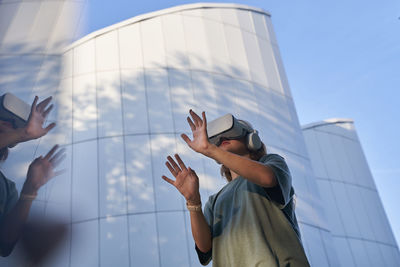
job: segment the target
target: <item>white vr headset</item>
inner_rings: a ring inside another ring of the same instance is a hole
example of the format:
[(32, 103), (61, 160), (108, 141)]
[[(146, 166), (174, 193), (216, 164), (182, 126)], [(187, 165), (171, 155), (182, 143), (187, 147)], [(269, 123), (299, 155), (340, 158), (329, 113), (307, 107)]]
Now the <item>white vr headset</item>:
[(6, 121), (11, 123), (14, 128), (20, 128), (26, 126), (28, 121), (31, 109), (31, 106), (11, 93), (6, 93), (0, 97), (0, 120)]
[(246, 144), (247, 148), (251, 151), (256, 151), (262, 147), (262, 143), (259, 136), (257, 131), (253, 129), (249, 122), (244, 121), (236, 119), (232, 114), (227, 114), (212, 121), (207, 124), (207, 130), (209, 142), (215, 145), (219, 146), (223, 139), (238, 139), (246, 137)]

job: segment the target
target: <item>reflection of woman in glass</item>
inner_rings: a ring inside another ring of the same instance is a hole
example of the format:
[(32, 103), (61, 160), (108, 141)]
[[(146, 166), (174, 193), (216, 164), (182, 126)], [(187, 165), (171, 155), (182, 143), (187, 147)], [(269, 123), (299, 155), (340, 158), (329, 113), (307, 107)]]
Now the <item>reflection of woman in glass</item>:
[[(177, 188), (187, 201), (187, 207), (190, 212), (192, 234), (196, 245), (196, 249), (201, 263), (206, 266), (213, 259), (213, 266), (309, 266), (301, 241), (299, 230), (294, 210), (293, 196), (294, 191), (291, 185), (291, 176), (285, 161), (281, 156), (274, 154), (267, 154), (264, 144), (260, 141), (257, 131), (253, 130), (250, 124), (244, 121), (237, 120), (230, 114), (211, 122), (213, 129), (208, 128), (204, 111), (201, 119), (195, 112), (190, 111), (191, 118), (187, 119), (193, 134), (192, 141), (187, 135), (181, 134), (184, 141), (195, 151), (215, 160), (222, 165), (221, 172), (229, 182), (217, 193), (211, 196), (205, 205), (203, 214), (201, 207), (201, 202), (199, 190), (199, 180), (196, 174), (190, 167), (186, 167), (179, 155), (175, 155), (176, 161), (168, 155), (166, 165), (175, 178), (174, 181), (163, 175), (163, 179)], [(230, 126), (223, 128), (228, 118)], [(220, 132), (215, 132), (215, 128), (221, 127)]]
[[(23, 227), (27, 219), (32, 202), (35, 198), (40, 187), (56, 174), (53, 169), (62, 158), (63, 154), (63, 150), (56, 152), (59, 146), (54, 146), (44, 157), (40, 156), (31, 163), (28, 170), (27, 176), (19, 197), (14, 183), (8, 179), (0, 171), (0, 256), (8, 256), (11, 252), (15, 244), (21, 235)], [(46, 108), (51, 100), (51, 96), (37, 105), (38, 98), (36, 97), (32, 105), (30, 114), (26, 126), (21, 128), (14, 128), (11, 122), (0, 120), (0, 161), (6, 160), (8, 153), (8, 147), (12, 147), (19, 143), (39, 138), (43, 136), (55, 126), (54, 122), (43, 129), (43, 125), (47, 116), (52, 109), (52, 105)]]

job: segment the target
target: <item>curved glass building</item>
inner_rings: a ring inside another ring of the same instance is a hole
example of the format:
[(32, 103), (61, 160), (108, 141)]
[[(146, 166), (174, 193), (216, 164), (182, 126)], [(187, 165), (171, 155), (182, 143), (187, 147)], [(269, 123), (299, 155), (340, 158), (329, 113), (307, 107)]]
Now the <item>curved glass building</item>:
[(199, 266), (190, 231), (190, 224), (183, 197), (160, 177), (169, 172), (164, 164), (167, 155), (178, 152), (186, 163), (199, 174), (203, 202), (225, 184), (219, 173), (219, 167), (215, 162), (192, 152), (180, 138), (180, 133), (189, 133), (186, 117), (190, 108), (199, 111), (206, 110), (209, 121), (228, 112), (253, 123), (270, 151), (283, 154), (292, 170), (297, 198), (297, 212), (305, 246), (311, 261), (317, 266), (337, 263), (327, 226), (323, 216), (322, 207), (293, 102), (269, 15), (266, 11), (246, 6), (227, 4), (196, 4), (172, 8), (136, 17), (93, 33), (75, 42), (64, 53), (65, 62), (59, 99), (60, 122), (67, 130), (63, 142), (68, 147), (71, 157), (70, 186), (63, 188), (71, 194), (70, 202), (72, 233), (69, 265), (168, 266)]
[[(162, 174), (170, 174), (164, 164), (168, 155), (179, 153), (186, 164), (196, 171), (199, 177), (203, 204), (226, 183), (220, 174), (218, 164), (190, 150), (180, 137), (182, 133), (191, 134), (186, 119), (190, 108), (198, 112), (205, 111), (209, 121), (229, 112), (252, 123), (266, 145), (269, 153), (277, 153), (285, 157), (291, 171), (296, 195), (296, 211), (306, 252), (312, 266), (355, 266), (360, 263), (347, 251), (343, 260), (344, 247), (338, 247), (342, 241), (353, 247), (352, 233), (337, 232), (330, 208), (331, 202), (325, 203), (326, 192), (321, 189), (319, 172), (314, 173), (313, 168), (322, 166), (324, 159), (314, 165), (314, 150), (308, 150), (301, 129), (274, 33), (269, 12), (260, 9), (238, 4), (213, 4), (209, 3), (179, 6), (135, 17), (92, 33), (75, 42), (61, 52), (63, 60), (58, 89), (56, 94), (57, 110), (53, 115), (59, 125), (54, 133), (42, 139), (35, 150), (36, 154), (42, 153), (56, 141), (68, 150), (62, 167), (67, 172), (52, 180), (41, 189), (39, 198), (35, 201), (34, 213), (46, 217), (57, 217), (72, 226), (69, 238), (46, 265), (55, 266), (199, 266), (191, 234), (189, 217), (184, 199), (175, 188), (161, 179)], [(382, 257), (396, 254), (396, 244), (392, 240), (374, 239)], [(21, 172), (13, 158), (6, 165)], [(359, 242), (366, 243), (364, 235), (354, 241), (356, 250)], [(384, 216), (382, 207), (375, 207)], [(389, 238), (390, 232), (385, 230), (385, 237)], [(397, 263), (394, 259), (386, 264)]]
[(353, 121), (348, 119), (332, 119), (303, 126), (303, 131), (319, 190), (323, 196), (323, 201), (328, 220), (328, 225), (332, 235), (335, 248), (339, 256), (341, 266), (398, 266), (400, 259), (399, 251), (384, 210), (355, 129)]

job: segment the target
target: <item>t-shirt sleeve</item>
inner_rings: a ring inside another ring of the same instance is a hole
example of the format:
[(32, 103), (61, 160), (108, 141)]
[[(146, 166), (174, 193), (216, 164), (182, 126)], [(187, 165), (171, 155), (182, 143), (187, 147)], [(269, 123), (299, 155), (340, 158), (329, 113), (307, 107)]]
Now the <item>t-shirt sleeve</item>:
[(292, 178), (288, 167), (286, 163), (284, 158), (279, 155), (275, 154), (269, 154), (264, 156), (259, 160), (262, 162), (273, 170), (274, 175), (277, 180), (277, 186), (270, 188), (264, 188), (268, 196), (273, 202), (277, 203), (282, 210), (290, 201), (292, 197), (293, 190), (292, 189)]
[[(212, 231), (213, 219), (213, 215), (212, 217), (213, 212), (212, 210), (213, 196), (211, 196), (205, 205), (203, 213), (208, 224), (210, 228), (211, 236), (213, 235)], [(203, 252), (198, 249), (197, 245), (195, 245), (195, 249), (197, 253), (200, 263), (205, 266), (206, 265), (208, 265), (212, 258), (212, 249), (211, 249), (207, 252)]]

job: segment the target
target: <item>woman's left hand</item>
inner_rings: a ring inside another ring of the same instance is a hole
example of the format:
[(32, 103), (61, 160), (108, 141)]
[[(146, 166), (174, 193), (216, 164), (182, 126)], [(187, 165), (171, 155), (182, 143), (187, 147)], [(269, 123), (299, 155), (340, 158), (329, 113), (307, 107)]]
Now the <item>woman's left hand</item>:
[(199, 117), (194, 111), (190, 110), (189, 112), (192, 118), (191, 119), (188, 115), (187, 120), (188, 122), (192, 131), (193, 136), (193, 140), (190, 139), (186, 134), (182, 134), (181, 136), (183, 140), (187, 143), (190, 148), (199, 153), (206, 154), (211, 145), (211, 144), (208, 139), (207, 130), (207, 122), (204, 110), (202, 113), (202, 118)]

